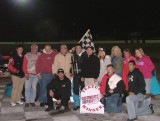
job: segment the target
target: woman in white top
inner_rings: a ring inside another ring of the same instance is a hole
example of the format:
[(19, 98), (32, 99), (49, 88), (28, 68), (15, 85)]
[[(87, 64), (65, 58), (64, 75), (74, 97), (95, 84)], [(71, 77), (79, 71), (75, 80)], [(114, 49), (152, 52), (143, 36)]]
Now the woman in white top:
[(103, 48), (99, 48), (98, 51), (98, 57), (100, 60), (100, 73), (98, 79), (97, 79), (100, 84), (103, 77), (107, 72), (106, 73), (106, 68), (108, 64), (111, 64), (111, 57), (110, 56), (105, 54), (105, 52)]

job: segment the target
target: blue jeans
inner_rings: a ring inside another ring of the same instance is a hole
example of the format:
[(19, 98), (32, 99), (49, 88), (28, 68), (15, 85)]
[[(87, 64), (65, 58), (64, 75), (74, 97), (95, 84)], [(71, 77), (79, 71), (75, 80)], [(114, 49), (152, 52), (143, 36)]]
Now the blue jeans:
[(36, 88), (38, 79), (37, 75), (29, 75), (29, 79), (28, 81), (25, 77), (25, 97), (26, 103), (34, 103), (35, 102), (36, 94)]
[(80, 106), (80, 96), (79, 95), (73, 94), (74, 104), (74, 106)]
[(122, 100), (120, 96), (120, 94), (114, 94), (112, 95), (108, 97), (107, 96), (106, 103), (106, 109), (108, 114), (113, 113), (119, 113), (123, 111), (124, 111), (124, 106), (122, 104)]
[[(136, 95), (131, 95), (127, 96), (126, 100), (127, 106), (127, 108), (129, 119), (133, 119), (137, 117), (135, 116), (148, 115), (146, 114), (151, 114), (152, 112), (149, 106), (151, 102), (151, 98), (147, 99), (145, 99), (145, 95), (141, 93), (140, 93)], [(141, 107), (138, 107), (138, 106), (141, 101)]]
[(53, 74), (49, 74), (41, 73), (42, 77), (42, 80), (40, 80), (40, 100), (39, 98), (40, 103), (44, 103), (42, 102), (47, 103), (47, 86), (51, 81), (53, 77)]

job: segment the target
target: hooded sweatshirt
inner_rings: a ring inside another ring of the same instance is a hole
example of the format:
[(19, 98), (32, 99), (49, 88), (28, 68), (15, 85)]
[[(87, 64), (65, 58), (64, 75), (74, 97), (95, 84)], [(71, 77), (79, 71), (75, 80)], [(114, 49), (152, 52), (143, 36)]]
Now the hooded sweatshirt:
[(52, 74), (52, 64), (54, 63), (54, 59), (57, 54), (56, 52), (51, 52), (48, 54), (47, 55), (46, 51), (42, 51), (44, 52), (38, 57), (36, 64), (36, 73), (39, 74), (39, 73)]
[(140, 72), (138, 68), (135, 68), (133, 71), (128, 73), (128, 75), (129, 87), (128, 92), (133, 92), (137, 95), (139, 93), (145, 94), (146, 90), (145, 92), (145, 83), (143, 75), (141, 71)]
[(137, 68), (139, 68), (139, 70), (143, 73), (144, 79), (152, 79), (152, 71), (153, 71), (155, 67), (151, 60), (149, 56), (143, 56), (143, 57), (138, 59), (136, 63), (137, 64)]

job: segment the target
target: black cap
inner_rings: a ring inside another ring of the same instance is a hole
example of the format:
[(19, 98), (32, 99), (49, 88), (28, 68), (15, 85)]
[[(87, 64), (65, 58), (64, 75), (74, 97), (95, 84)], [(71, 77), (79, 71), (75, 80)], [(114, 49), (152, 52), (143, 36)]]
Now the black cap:
[(64, 73), (64, 70), (62, 69), (58, 69), (58, 73)]
[(63, 45), (65, 44), (61, 45), (61, 48), (63, 48), (67, 49), (67, 45)]

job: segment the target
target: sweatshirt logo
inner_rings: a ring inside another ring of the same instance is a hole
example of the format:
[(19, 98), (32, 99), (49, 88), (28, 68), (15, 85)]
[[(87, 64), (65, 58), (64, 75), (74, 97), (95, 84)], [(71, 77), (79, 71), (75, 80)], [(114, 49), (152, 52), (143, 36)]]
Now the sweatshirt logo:
[(132, 74), (129, 78), (129, 82), (133, 82), (133, 76)]
[(47, 60), (51, 59), (51, 57), (47, 57)]
[(62, 87), (66, 87), (66, 85), (62, 85)]
[(144, 64), (144, 62), (140, 61), (139, 62), (138, 60), (137, 65), (139, 65), (143, 66)]

